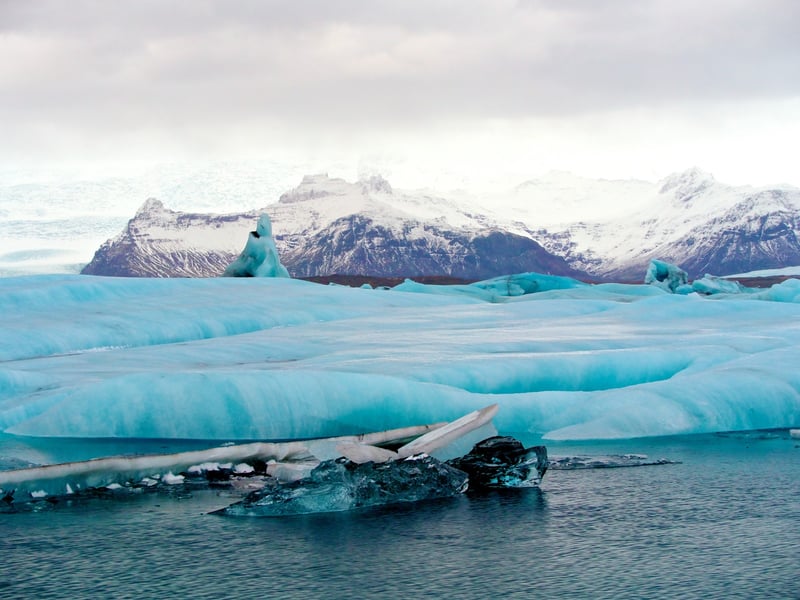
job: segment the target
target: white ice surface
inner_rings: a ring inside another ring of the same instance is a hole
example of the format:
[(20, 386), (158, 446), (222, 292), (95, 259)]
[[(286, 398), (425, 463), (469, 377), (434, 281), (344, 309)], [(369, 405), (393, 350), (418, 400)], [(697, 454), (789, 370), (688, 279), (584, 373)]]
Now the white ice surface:
[(676, 296), (650, 286), (602, 285), (550, 290), (491, 303), (463, 293), (435, 294), (333, 287), (286, 279), (122, 279), (64, 275), (0, 278), (0, 430), (19, 435), (89, 437), (183, 438), (231, 440), (304, 438), (341, 435), (450, 420), (493, 403), (500, 405), (494, 423), (500, 432), (532, 432), (550, 439), (615, 438), (800, 426), (800, 280), (790, 280), (763, 292), (720, 297)]
[(800, 276), (800, 266), (790, 266), (785, 268), (775, 269), (769, 269), (753, 271), (750, 272), (727, 276), (729, 278), (734, 279), (732, 278), (760, 277), (783, 276)]

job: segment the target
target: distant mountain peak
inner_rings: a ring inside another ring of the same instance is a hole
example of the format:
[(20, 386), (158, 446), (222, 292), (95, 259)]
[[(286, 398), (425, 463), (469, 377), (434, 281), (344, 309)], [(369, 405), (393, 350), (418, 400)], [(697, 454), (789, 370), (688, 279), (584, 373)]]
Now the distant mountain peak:
[(672, 193), (677, 199), (690, 199), (699, 193), (709, 188), (717, 182), (713, 175), (696, 167), (692, 167), (682, 172), (674, 173), (665, 178), (661, 183), (660, 194)]
[(326, 173), (321, 174), (305, 175), (298, 186), (280, 196), (279, 203), (284, 204), (290, 204), (320, 199), (331, 196), (336, 196), (351, 195), (357, 187), (353, 184), (339, 178), (332, 178)]
[(373, 192), (391, 194), (393, 193), (392, 187), (387, 180), (380, 175), (372, 175), (368, 177), (360, 179), (359, 182), (362, 187), (362, 193), (366, 194)]
[(164, 211), (165, 209), (163, 202), (156, 198), (152, 197), (146, 200), (139, 208), (136, 212), (136, 216), (144, 216), (151, 213)]

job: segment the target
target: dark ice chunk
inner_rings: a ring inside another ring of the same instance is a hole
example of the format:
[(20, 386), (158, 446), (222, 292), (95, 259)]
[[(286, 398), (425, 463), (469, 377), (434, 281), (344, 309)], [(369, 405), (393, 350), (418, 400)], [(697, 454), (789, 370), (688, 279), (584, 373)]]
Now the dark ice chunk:
[(529, 487), (539, 484), (548, 467), (547, 449), (543, 445), (526, 448), (515, 438), (507, 436), (494, 436), (477, 443), (469, 453), (462, 457), (451, 460), (447, 463), (469, 474), (469, 484), (472, 489), (484, 488)]
[(340, 458), (321, 462), (307, 478), (254, 491), (241, 501), (219, 511), (219, 514), (238, 516), (279, 516), (323, 512), (341, 511), (364, 507), (454, 496), (466, 491), (468, 478), (466, 473), (425, 454), (403, 460), (380, 463), (357, 464), (345, 458)]

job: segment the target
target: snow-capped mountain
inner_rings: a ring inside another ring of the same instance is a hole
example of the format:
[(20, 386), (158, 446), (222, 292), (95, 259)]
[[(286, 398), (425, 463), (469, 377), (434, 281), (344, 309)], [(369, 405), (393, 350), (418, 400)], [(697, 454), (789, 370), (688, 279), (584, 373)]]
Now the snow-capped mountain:
[(548, 250), (566, 258), (572, 266), (600, 277), (621, 279), (638, 279), (650, 260), (656, 258), (678, 264), (694, 278), (706, 274), (726, 275), (756, 269), (776, 268), (800, 263), (800, 241), (798, 235), (800, 220), (800, 190), (789, 186), (755, 188), (747, 186), (733, 187), (716, 181), (713, 176), (698, 169), (689, 169), (642, 190), (641, 204), (625, 216), (604, 220), (580, 222), (563, 227), (537, 231), (534, 235)]
[(238, 254), (262, 211), (269, 214), (281, 260), (294, 276), (341, 274), (394, 276), (445, 275), (474, 279), (514, 272), (536, 271), (581, 277), (639, 280), (653, 257), (675, 263), (695, 277), (709, 273), (719, 275), (800, 264), (800, 190), (787, 185), (761, 188), (727, 186), (699, 169), (689, 169), (656, 183), (632, 180), (593, 180), (556, 172), (524, 183), (508, 191), (480, 197), (456, 192), (444, 196), (433, 192), (395, 190), (380, 176), (353, 183), (324, 175), (306, 176), (300, 185), (263, 209), (233, 214), (217, 215), (171, 211), (155, 200), (146, 201), (121, 234), (103, 245), (83, 273), (143, 276), (216, 276)]
[(166, 209), (161, 201), (149, 198), (140, 208), (119, 235), (107, 241), (98, 249), (90, 263), (82, 270), (83, 274), (152, 277), (198, 277), (218, 275), (240, 252), (250, 230), (255, 228), (259, 212), (222, 215), (178, 212)]
[[(275, 240), (283, 263), (294, 277), (335, 274), (398, 276), (441, 275), (468, 278), (484, 278), (512, 272), (533, 271), (582, 276), (562, 259), (547, 252), (532, 237), (502, 229), (483, 212), (466, 204), (430, 195), (395, 192), (387, 181), (379, 177), (353, 183), (323, 175), (305, 176), (298, 187), (282, 195), (277, 203), (262, 209), (271, 217)], [(224, 215), (182, 213), (166, 209), (160, 201), (150, 199), (140, 208), (121, 234), (103, 245), (82, 273), (133, 276), (217, 276), (232, 261), (242, 248), (261, 211)]]

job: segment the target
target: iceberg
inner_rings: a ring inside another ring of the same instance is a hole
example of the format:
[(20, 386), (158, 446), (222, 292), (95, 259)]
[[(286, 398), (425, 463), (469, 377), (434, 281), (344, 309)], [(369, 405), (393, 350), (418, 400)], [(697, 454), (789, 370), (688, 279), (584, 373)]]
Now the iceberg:
[(673, 293), (679, 292), (686, 286), (688, 286), (688, 273), (677, 266), (660, 260), (652, 260), (649, 265), (645, 275), (644, 283), (648, 285), (653, 285)]
[(749, 288), (736, 281), (708, 274), (688, 284), (688, 274), (678, 266), (658, 260), (652, 260), (649, 266), (645, 278), (645, 284), (652, 285), (672, 293), (685, 295), (695, 293), (706, 296), (726, 294), (755, 294), (760, 292), (757, 288)]
[(242, 252), (223, 272), (223, 276), (230, 277), (290, 277), (287, 269), (281, 264), (275, 242), (272, 235), (272, 228), (270, 219), (267, 214), (262, 214), (259, 218), (256, 230), (249, 233), (245, 247)]

